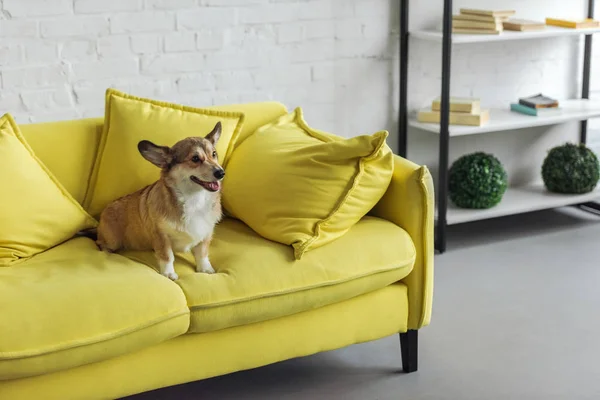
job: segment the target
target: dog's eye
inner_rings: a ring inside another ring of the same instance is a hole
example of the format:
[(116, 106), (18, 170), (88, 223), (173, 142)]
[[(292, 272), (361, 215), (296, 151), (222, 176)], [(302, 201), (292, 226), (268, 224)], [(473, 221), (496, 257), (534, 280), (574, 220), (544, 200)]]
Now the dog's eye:
[(201, 161), (201, 160), (199, 156), (198, 155), (194, 155), (191, 160), (196, 163), (202, 162)]
[(217, 152), (215, 151), (213, 151), (212, 155), (215, 159), (217, 156)]

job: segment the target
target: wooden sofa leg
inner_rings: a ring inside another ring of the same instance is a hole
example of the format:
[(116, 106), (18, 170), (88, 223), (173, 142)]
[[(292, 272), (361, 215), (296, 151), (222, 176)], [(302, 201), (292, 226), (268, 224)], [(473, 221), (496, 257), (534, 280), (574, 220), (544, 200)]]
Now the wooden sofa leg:
[(418, 365), (418, 330), (409, 330), (405, 333), (400, 333), (401, 351), (403, 370), (405, 373), (409, 373), (417, 371)]

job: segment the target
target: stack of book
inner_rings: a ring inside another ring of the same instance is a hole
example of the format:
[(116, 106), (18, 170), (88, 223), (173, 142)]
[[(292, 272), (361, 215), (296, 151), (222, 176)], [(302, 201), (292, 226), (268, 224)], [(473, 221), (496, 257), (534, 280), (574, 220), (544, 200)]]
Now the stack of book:
[(454, 15), (452, 24), (453, 26), (453, 33), (484, 34), (500, 34), (504, 28), (503, 24), (507, 19), (515, 14), (515, 10), (494, 10), (470, 9), (462, 8), (459, 15)]
[(518, 103), (511, 103), (510, 108), (513, 111), (528, 115), (535, 116), (551, 111), (556, 112), (559, 108), (559, 102), (555, 99), (544, 95), (540, 93), (533, 96), (525, 97), (519, 99)]
[[(480, 126), (486, 123), (489, 119), (489, 109), (481, 109), (479, 98), (468, 98), (450, 97), (450, 108), (449, 123), (452, 125), (459, 125)], [(420, 110), (417, 115), (417, 121), (427, 123), (439, 123), (441, 118), (441, 98), (437, 97), (432, 103), (431, 109)]]

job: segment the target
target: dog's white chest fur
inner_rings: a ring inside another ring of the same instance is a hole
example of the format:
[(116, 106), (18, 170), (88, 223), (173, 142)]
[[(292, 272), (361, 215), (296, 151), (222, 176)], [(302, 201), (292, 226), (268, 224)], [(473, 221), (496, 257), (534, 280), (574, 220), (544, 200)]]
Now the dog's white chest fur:
[(215, 225), (220, 217), (214, 213), (214, 194), (204, 190), (193, 194), (180, 197), (183, 208), (181, 220), (178, 224), (165, 227), (171, 242), (173, 250), (177, 252), (186, 252), (199, 243), (212, 235)]

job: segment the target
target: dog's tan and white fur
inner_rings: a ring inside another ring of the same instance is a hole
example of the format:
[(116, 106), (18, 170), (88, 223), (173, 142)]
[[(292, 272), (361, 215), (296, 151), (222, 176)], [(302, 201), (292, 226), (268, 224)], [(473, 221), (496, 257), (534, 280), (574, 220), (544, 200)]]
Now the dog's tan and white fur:
[(196, 271), (210, 273), (215, 272), (209, 260), (209, 247), (214, 228), (221, 218), (221, 181), (224, 176), (224, 170), (219, 164), (215, 147), (221, 133), (220, 121), (206, 137), (191, 137), (181, 140), (171, 147), (156, 145), (149, 141), (140, 141), (138, 148), (143, 157), (161, 169), (160, 180), (138, 191), (111, 202), (101, 214), (97, 234), (97, 244), (103, 250), (113, 252), (121, 249), (132, 250), (153, 250), (158, 261), (161, 273), (168, 278), (175, 280), (179, 278), (174, 269), (174, 252), (192, 252), (196, 261)]

